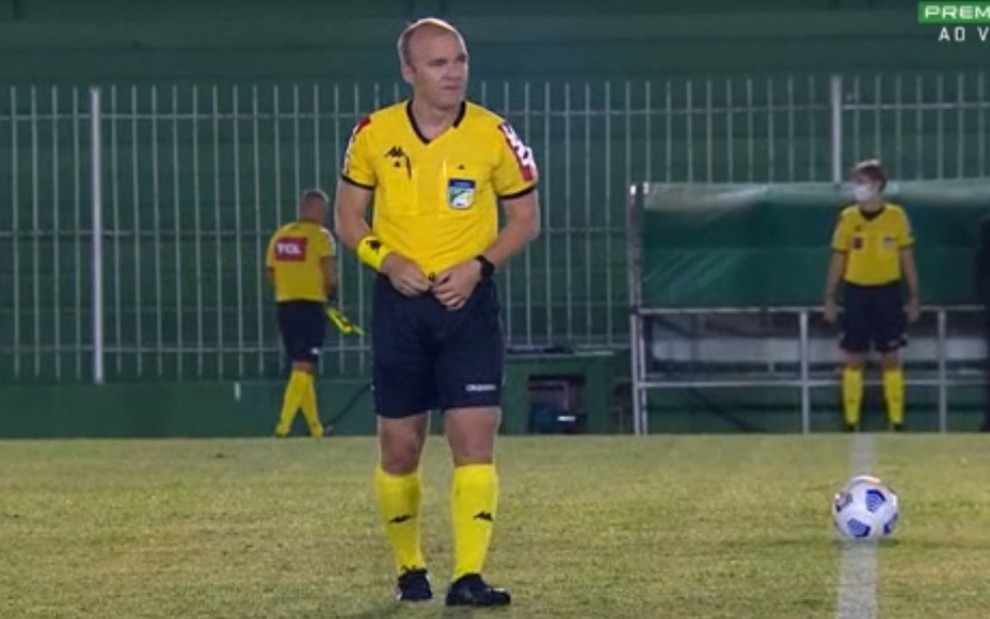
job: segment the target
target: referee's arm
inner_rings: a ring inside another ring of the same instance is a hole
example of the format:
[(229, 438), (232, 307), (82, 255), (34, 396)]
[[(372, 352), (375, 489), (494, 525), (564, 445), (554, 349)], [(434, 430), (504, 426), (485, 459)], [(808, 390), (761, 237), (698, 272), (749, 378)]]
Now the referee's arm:
[(336, 200), (335, 231), (337, 237), (350, 249), (356, 250), (361, 240), (370, 234), (371, 230), (365, 217), (367, 209), (373, 194), (372, 190), (359, 186), (343, 178), (338, 184)]
[(540, 233), (540, 214), (537, 189), (533, 188), (521, 196), (501, 199), (506, 216), (506, 222), (492, 246), (483, 253), (496, 267), (501, 267), (513, 256), (522, 251), (530, 241), (534, 240)]
[(908, 289), (910, 299), (916, 299), (920, 298), (919, 278), (918, 277), (916, 265), (912, 248), (908, 248), (900, 250), (900, 256), (901, 266)]
[(826, 300), (834, 300), (837, 293), (838, 286), (842, 279), (846, 269), (847, 255), (845, 251), (833, 250), (827, 274), (825, 296)]
[(847, 263), (848, 252), (851, 246), (851, 235), (844, 219), (841, 215), (833, 231), (831, 245), (832, 253), (827, 274), (825, 295), (826, 303), (834, 300), (837, 293), (838, 286), (845, 274)]
[(274, 253), (275, 235), (269, 241), (266, 251), (266, 267), (264, 276), (267, 283), (274, 288), (275, 284)]
[(334, 256), (326, 256), (320, 259), (320, 266), (322, 273), (325, 293), (328, 299), (332, 298), (337, 287), (337, 278)]
[(907, 315), (909, 322), (915, 322), (920, 316), (920, 291), (919, 280), (912, 246), (908, 246), (900, 250), (900, 259), (902, 272), (908, 289)]

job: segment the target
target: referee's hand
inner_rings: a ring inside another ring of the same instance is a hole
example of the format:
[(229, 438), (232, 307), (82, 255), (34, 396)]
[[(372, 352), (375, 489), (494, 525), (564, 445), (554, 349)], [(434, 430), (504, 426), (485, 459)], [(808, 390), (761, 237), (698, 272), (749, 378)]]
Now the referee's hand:
[(920, 300), (916, 297), (910, 297), (906, 305), (905, 312), (908, 324), (913, 324), (919, 320), (921, 311), (920, 310)]
[(823, 317), (826, 323), (830, 324), (834, 324), (837, 320), (838, 311), (836, 302), (834, 298), (830, 297), (825, 299), (823, 310)]
[(475, 258), (456, 265), (438, 274), (433, 289), (434, 296), (449, 310), (457, 310), (464, 306), (474, 289), (481, 280), (480, 264)]
[(409, 297), (417, 296), (430, 290), (431, 283), (416, 263), (392, 251), (382, 262), (382, 271), (389, 279), (393, 287), (402, 294)]

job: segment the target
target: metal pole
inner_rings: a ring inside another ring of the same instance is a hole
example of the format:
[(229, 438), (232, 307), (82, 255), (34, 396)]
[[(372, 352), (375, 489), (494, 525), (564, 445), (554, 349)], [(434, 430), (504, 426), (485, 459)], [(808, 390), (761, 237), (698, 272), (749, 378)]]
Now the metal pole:
[(799, 316), (799, 329), (800, 333), (799, 340), (800, 372), (801, 425), (803, 434), (808, 434), (810, 431), (810, 397), (809, 374), (809, 315), (808, 311), (802, 311)]
[(938, 389), (938, 407), (939, 431), (943, 433), (947, 431), (947, 416), (948, 412), (947, 395), (947, 356), (946, 352), (947, 330), (947, 314), (945, 309), (939, 309), (937, 315), (937, 350), (938, 372), (937, 391)]
[(843, 131), (842, 122), (842, 112), (843, 98), (842, 79), (840, 75), (831, 75), (830, 80), (831, 133), (832, 167), (832, 181), (837, 184), (841, 183), (843, 177), (842, 168), (842, 135)]
[(92, 239), (92, 333), (93, 344), (92, 375), (94, 384), (101, 385), (105, 380), (104, 366), (103, 299), (103, 233), (102, 210), (102, 167), (101, 156), (102, 152), (101, 129), (101, 91), (99, 87), (91, 87), (89, 91), (90, 97), (91, 161)]
[(647, 433), (646, 424), (645, 404), (640, 384), (644, 378), (644, 358), (642, 354), (642, 318), (639, 314), (641, 299), (641, 262), (639, 236), (640, 211), (643, 201), (644, 184), (636, 184), (629, 187), (629, 199), (627, 209), (627, 232), (628, 236), (627, 251), (628, 267), (627, 271), (630, 326), (630, 348), (632, 376), (632, 386), (633, 424), (634, 434), (639, 435)]

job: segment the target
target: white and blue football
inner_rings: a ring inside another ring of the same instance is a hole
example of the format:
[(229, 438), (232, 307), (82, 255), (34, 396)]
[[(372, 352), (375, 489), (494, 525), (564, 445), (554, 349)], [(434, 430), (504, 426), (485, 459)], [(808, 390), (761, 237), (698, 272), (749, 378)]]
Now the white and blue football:
[(868, 475), (855, 476), (835, 495), (832, 510), (833, 519), (836, 529), (843, 538), (853, 541), (861, 541), (876, 540), (888, 537), (893, 533), (899, 516), (898, 498), (895, 492), (878, 478)]

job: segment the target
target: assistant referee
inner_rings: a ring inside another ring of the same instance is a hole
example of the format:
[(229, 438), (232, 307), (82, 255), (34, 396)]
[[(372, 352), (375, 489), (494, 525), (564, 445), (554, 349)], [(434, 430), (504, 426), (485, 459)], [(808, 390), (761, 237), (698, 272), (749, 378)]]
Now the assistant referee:
[[(906, 345), (906, 326), (918, 319), (920, 310), (918, 277), (913, 252), (914, 241), (908, 216), (903, 208), (884, 199), (883, 192), (887, 184), (887, 175), (878, 160), (867, 160), (857, 164), (850, 173), (856, 202), (842, 209), (832, 240), (832, 256), (828, 271), (823, 315), (830, 324), (836, 322), (838, 314), (836, 296), (841, 281), (843, 288), (843, 308), (841, 346), (845, 353), (845, 364), (842, 380), (843, 409), (846, 429), (853, 432), (859, 429), (863, 386), (863, 370), (866, 357), (872, 349), (879, 353), (883, 376), (883, 387), (890, 429), (898, 431), (904, 428), (904, 381), (899, 350)], [(908, 293), (906, 306), (902, 289), (906, 283)]]
[(312, 437), (323, 436), (324, 431), (318, 415), (314, 378), (326, 332), (327, 318), (325, 312), (326, 301), (336, 287), (335, 251), (331, 233), (322, 225), (329, 210), (329, 197), (320, 189), (310, 189), (301, 195), (298, 220), (279, 227), (269, 242), (266, 261), (268, 278), (274, 287), (279, 329), (285, 350), (293, 364), (275, 434), (279, 437), (287, 436), (296, 413), (301, 408)]

